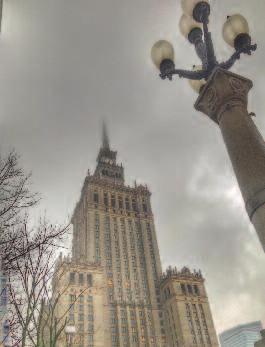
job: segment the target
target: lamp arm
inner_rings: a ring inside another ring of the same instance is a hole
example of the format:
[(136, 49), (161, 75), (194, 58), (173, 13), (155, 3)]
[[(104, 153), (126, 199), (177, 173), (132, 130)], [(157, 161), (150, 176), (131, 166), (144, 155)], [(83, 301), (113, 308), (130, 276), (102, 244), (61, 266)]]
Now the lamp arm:
[(246, 54), (251, 55), (251, 53), (257, 49), (257, 45), (255, 44), (253, 45), (249, 45), (248, 47), (242, 48), (238, 50), (234, 53), (232, 55), (227, 61), (219, 64), (220, 67), (224, 69), (228, 70), (234, 65), (236, 61), (240, 59), (241, 55), (242, 54)]
[(207, 69), (208, 62), (207, 55), (207, 51), (206, 46), (203, 40), (199, 40), (194, 43), (194, 44), (196, 52), (202, 63), (203, 69)]
[(194, 80), (200, 80), (206, 78), (207, 73), (203, 70), (196, 71), (192, 71), (179, 69), (176, 69), (164, 74), (161, 73), (160, 76), (162, 79), (166, 79), (167, 78), (170, 80), (172, 80), (172, 76), (174, 75), (178, 75), (180, 78), (184, 78)]
[(206, 48), (207, 64), (207, 69), (212, 71), (217, 64), (217, 61), (215, 55), (211, 34), (208, 29), (208, 25), (206, 19), (203, 23), (203, 27), (204, 39)]
[(236, 61), (240, 59), (240, 57), (241, 53), (237, 51), (233, 54), (232, 55), (227, 61), (220, 63), (220, 65), (219, 66), (224, 69), (227, 70), (231, 69), (231, 68), (235, 63)]

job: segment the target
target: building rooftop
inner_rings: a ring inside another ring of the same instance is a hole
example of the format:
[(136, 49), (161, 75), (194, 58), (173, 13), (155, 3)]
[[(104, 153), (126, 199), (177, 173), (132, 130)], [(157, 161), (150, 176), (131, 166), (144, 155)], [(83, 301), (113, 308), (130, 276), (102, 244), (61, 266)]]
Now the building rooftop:
[(176, 267), (172, 267), (170, 265), (162, 275), (161, 278), (161, 282), (163, 282), (171, 278), (176, 279), (187, 279), (204, 281), (204, 279), (200, 270), (195, 270), (191, 271), (188, 267), (184, 267), (180, 270), (179, 271)]

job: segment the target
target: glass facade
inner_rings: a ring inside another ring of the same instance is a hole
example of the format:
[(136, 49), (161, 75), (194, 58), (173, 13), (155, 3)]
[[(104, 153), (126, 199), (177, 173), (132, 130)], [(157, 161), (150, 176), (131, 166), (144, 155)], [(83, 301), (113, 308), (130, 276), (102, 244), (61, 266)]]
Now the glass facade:
[(260, 321), (256, 321), (258, 322), (254, 322), (242, 325), (237, 326), (231, 329), (225, 331), (219, 335), (220, 343), (221, 343), (221, 347), (254, 347), (254, 343), (261, 339), (260, 331), (262, 330), (262, 325)]

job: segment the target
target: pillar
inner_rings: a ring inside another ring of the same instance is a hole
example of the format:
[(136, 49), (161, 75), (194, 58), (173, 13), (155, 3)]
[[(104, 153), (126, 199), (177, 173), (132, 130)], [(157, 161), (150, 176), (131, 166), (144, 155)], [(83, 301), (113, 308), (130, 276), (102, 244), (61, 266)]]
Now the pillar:
[(253, 85), (251, 81), (243, 77), (217, 67), (198, 97), (195, 105), (195, 109), (202, 112), (208, 116), (219, 125), (237, 180), (243, 197), (248, 215), (254, 226), (265, 252), (265, 144), (263, 138), (254, 123), (247, 110), (248, 98), (248, 93)]

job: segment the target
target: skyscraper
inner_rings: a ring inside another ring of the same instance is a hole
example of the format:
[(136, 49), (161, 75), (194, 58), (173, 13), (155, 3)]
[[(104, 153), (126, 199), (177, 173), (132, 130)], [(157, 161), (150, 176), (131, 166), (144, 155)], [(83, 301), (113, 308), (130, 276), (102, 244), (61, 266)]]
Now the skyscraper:
[(259, 340), (260, 340), (261, 336), (260, 332), (262, 329), (262, 325), (260, 321), (256, 321), (258, 322), (254, 322), (242, 325), (239, 325), (235, 327), (225, 331), (219, 335), (220, 343), (221, 343), (221, 347), (254, 347), (254, 343)]
[[(178, 344), (174, 344), (167, 337), (166, 331), (169, 331), (165, 317), (165, 305), (169, 305), (161, 293), (160, 283), (166, 283), (163, 277), (150, 198), (151, 194), (147, 186), (135, 184), (133, 187), (125, 185), (123, 165), (117, 163), (117, 153), (110, 148), (107, 132), (104, 125), (103, 130), (102, 144), (97, 159), (97, 165), (93, 174), (88, 173), (85, 179), (79, 201), (76, 206), (72, 218), (73, 229), (72, 258), (59, 258), (53, 283), (54, 293), (62, 291), (62, 299), (57, 311), (58, 316), (63, 316), (67, 313), (69, 326), (75, 330), (75, 339), (71, 336), (70, 342), (79, 347), (190, 347), (192, 331), (180, 331), (183, 325), (179, 325), (178, 333), (185, 336), (185, 340), (179, 340)], [(206, 316), (209, 325), (209, 341), (205, 338), (203, 346), (196, 340), (194, 346), (217, 347), (216, 340), (216, 334), (208, 314), (208, 301), (204, 301)], [(184, 312), (180, 312), (179, 320), (187, 320)], [(201, 287), (201, 279), (197, 278), (197, 281)], [(172, 282), (172, 291), (176, 284)], [(61, 345), (65, 346), (65, 339)]]
[(103, 130), (102, 146), (97, 157), (97, 166), (93, 175), (88, 174), (83, 186), (80, 200), (76, 207), (72, 218), (73, 228), (73, 261), (78, 262), (86, 262), (100, 264), (103, 268), (104, 281), (107, 285), (104, 295), (104, 321), (110, 336), (106, 337), (106, 341), (112, 341), (111, 345), (106, 344), (103, 346), (145, 346), (148, 341), (148, 346), (165, 346), (165, 333), (163, 325), (163, 313), (161, 305), (159, 285), (162, 272), (153, 216), (150, 201), (151, 194), (146, 186), (138, 185), (131, 187), (124, 185), (124, 168), (116, 162), (117, 153), (110, 149), (109, 141), (105, 126)]

